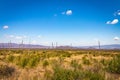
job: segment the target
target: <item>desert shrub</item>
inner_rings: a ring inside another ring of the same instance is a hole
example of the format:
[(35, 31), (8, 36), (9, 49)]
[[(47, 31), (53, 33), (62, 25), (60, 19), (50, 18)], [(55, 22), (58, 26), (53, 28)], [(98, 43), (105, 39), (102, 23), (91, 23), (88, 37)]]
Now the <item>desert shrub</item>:
[(81, 80), (79, 79), (83, 76), (81, 72), (77, 72), (76, 70), (76, 72), (72, 70), (68, 69), (65, 69), (59, 66), (55, 66), (57, 67), (54, 67), (53, 71), (54, 69), (54, 73), (52, 77), (52, 80)]
[[(85, 74), (85, 78), (84, 76), (85, 80), (105, 80), (105, 76), (99, 73), (89, 72), (91, 71), (86, 71)], [(83, 80), (84, 80), (84, 79), (83, 78)]]
[(109, 61), (107, 67), (106, 66), (107, 71), (112, 73), (116, 73), (120, 74), (120, 55), (116, 55), (118, 56), (113, 57), (113, 59)]
[(81, 64), (78, 64), (80, 63), (76, 60), (72, 60), (70, 64), (72, 68), (73, 66), (74, 70), (81, 69), (82, 68)]
[(43, 63), (43, 67), (46, 68), (49, 64), (50, 63), (46, 60), (44, 60)]
[(82, 58), (83, 64), (88, 65), (90, 65), (91, 64), (89, 59), (84, 58), (83, 60)]
[(10, 67), (6, 65), (0, 64), (0, 78), (7, 77), (11, 76), (15, 70), (13, 67)]
[(107, 61), (104, 59), (103, 58), (100, 62), (105, 66), (107, 66), (108, 62), (109, 61)]
[(22, 57), (20, 60), (21, 61), (17, 64), (21, 67), (24, 68), (27, 66), (28, 61), (29, 61), (27, 57)]
[(38, 57), (34, 57), (30, 59), (29, 60), (28, 65), (29, 67), (33, 67), (37, 65), (39, 61)]
[(20, 62), (21, 56), (16, 56), (14, 59), (14, 62), (17, 66)]
[(8, 63), (9, 62), (13, 62), (13, 61), (15, 57), (13, 55), (9, 55), (7, 58)]
[(55, 66), (53, 69), (54, 73), (52, 77), (52, 80), (105, 80), (105, 78), (104, 74), (101, 74), (97, 72), (93, 72), (88, 70), (87, 71), (81, 70), (77, 70), (75, 71), (71, 69), (66, 69), (59, 66)]

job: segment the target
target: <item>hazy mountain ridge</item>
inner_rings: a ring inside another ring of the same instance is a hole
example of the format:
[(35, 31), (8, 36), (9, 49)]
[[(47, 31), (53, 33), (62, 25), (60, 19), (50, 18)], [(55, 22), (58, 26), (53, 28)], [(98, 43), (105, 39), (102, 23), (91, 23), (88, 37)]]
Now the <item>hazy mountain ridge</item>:
[(11, 43), (0, 43), (0, 48), (48, 48), (48, 46), (40, 45), (28, 44), (23, 44)]
[[(65, 49), (72, 49), (70, 48), (75, 49), (99, 49), (99, 47), (97, 46), (77, 46), (79, 47), (75, 46), (56, 46), (58, 47), (54, 46), (50, 46), (40, 45), (28, 44), (24, 44), (10, 43), (0, 43), (0, 48), (52, 48)], [(109, 45), (102, 45), (101, 44), (100, 49), (120, 49), (120, 44), (113, 44)]]

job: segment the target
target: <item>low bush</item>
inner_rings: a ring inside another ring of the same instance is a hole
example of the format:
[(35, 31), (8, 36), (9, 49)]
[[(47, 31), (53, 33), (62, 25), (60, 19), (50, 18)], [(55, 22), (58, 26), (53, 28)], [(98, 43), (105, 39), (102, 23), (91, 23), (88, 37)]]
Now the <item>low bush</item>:
[(46, 68), (49, 64), (50, 63), (46, 60), (44, 60), (43, 63), (43, 67)]
[(90, 65), (91, 64), (89, 60), (90, 59), (83, 59), (83, 64), (88, 65)]
[(93, 72), (86, 70), (88, 71), (81, 70), (77, 70), (75, 71), (70, 69), (66, 69), (59, 66), (57, 66), (53, 68), (54, 73), (52, 77), (52, 80), (105, 80), (105, 78), (104, 74), (101, 74), (97, 72)]
[(120, 55), (118, 55), (114, 57), (113, 58), (112, 60), (108, 62), (108, 64), (106, 68), (108, 72), (120, 74)]
[(81, 64), (78, 64), (80, 63), (76, 60), (72, 60), (70, 64), (72, 68), (73, 66), (74, 70), (81, 69), (82, 68)]

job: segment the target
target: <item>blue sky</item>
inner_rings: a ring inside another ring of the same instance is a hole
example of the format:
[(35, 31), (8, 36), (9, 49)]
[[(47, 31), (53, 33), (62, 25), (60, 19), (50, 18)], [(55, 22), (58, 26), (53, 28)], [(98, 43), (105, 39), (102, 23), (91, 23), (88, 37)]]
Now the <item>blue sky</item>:
[(3, 43), (9, 42), (10, 40), (15, 43), (21, 43), (22, 40), (26, 43), (47, 45), (51, 45), (52, 42), (57, 43), (58, 41), (58, 45), (69, 45), (72, 43), (73, 46), (90, 45), (96, 45), (98, 40), (103, 44), (119, 44), (120, 42), (119, 37), (120, 39), (120, 21), (119, 23), (120, 17), (120, 0), (0, 0), (0, 42)]

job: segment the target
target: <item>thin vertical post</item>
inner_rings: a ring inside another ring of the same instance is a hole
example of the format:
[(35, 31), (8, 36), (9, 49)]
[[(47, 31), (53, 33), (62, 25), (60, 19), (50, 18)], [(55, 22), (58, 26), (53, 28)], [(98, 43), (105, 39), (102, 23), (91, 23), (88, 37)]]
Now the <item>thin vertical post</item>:
[(98, 41), (98, 46), (100, 50), (100, 41)]

